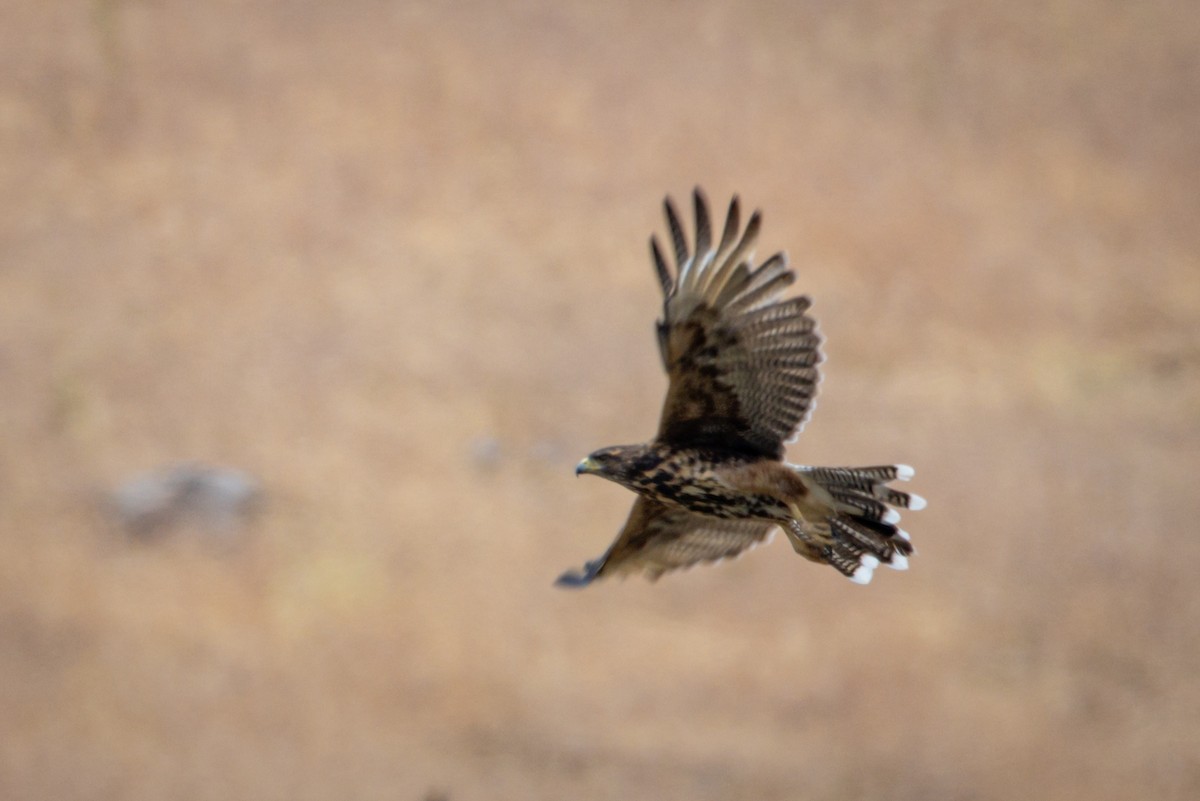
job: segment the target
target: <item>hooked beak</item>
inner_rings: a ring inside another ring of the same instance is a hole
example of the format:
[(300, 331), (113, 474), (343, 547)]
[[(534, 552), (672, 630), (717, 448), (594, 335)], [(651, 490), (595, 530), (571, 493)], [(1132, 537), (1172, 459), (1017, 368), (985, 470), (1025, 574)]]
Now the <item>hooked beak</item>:
[(589, 456), (579, 462), (575, 469), (576, 476), (584, 474), (593, 473), (597, 472), (599, 465)]

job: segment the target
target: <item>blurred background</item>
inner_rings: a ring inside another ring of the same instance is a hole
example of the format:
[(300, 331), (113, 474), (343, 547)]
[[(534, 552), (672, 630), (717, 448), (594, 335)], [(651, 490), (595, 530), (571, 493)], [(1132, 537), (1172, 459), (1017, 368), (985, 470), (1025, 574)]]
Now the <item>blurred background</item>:
[[(96, 0), (4, 3), (0, 61), (0, 798), (56, 799), (1107, 799), (1200, 797), (1200, 536), (1200, 16), (1189, 2), (762, 2), (262, 3)], [(682, 201), (698, 182), (718, 207), (734, 192), (766, 214), (759, 255), (787, 248), (829, 340), (818, 412), (788, 456), (804, 464), (912, 463), (930, 508), (905, 519), (919, 552), (907, 574), (881, 570), (866, 589), (797, 558), (782, 539), (735, 562), (648, 582), (605, 582), (576, 594), (551, 587), (558, 573), (604, 551), (633, 499), (615, 484), (573, 477), (573, 464), (593, 448), (652, 435), (665, 385), (651, 333), (660, 301), (646, 246), (668, 191)], [(254, 503), (138, 522), (128, 507), (220, 474)]]

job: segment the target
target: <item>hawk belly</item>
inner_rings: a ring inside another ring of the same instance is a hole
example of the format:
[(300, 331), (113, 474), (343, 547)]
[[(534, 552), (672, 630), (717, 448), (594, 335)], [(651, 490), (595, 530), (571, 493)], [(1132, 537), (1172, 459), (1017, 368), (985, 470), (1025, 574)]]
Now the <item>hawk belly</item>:
[(679, 506), (697, 514), (724, 519), (763, 519), (783, 522), (793, 518), (793, 510), (788, 503), (775, 495), (744, 486), (739, 481), (730, 481), (752, 468), (753, 462), (740, 457), (725, 457), (688, 450), (671, 453), (659, 463), (629, 476), (628, 487), (646, 497), (670, 505)]

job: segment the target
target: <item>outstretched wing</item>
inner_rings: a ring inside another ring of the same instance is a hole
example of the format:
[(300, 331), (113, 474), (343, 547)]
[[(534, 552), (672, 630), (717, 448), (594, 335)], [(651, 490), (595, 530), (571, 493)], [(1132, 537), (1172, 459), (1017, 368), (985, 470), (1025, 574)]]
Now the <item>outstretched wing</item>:
[(642, 572), (652, 581), (670, 570), (735, 556), (766, 539), (775, 524), (754, 520), (726, 520), (695, 515), (679, 507), (672, 507), (640, 496), (635, 502), (625, 526), (605, 554), (595, 560), (586, 563), (582, 571), (567, 571), (556, 581), (560, 586), (581, 587), (604, 575), (626, 575)]
[(698, 187), (694, 194), (696, 229), (692, 252), (670, 197), (664, 203), (676, 261), (673, 275), (655, 238), (650, 239), (654, 263), (664, 291), (664, 314), (657, 327), (659, 347), (670, 380), (657, 438), (676, 445), (729, 449), (777, 459), (783, 456), (784, 443), (800, 430), (811, 412), (819, 381), (820, 339), (814, 319), (807, 314), (811, 301), (806, 295), (783, 300), (777, 298), (796, 279), (784, 253), (777, 253), (753, 268), (753, 247), (761, 226), (760, 212), (754, 212), (744, 230), (740, 230), (738, 198), (732, 199), (720, 241), (714, 248), (707, 202)]

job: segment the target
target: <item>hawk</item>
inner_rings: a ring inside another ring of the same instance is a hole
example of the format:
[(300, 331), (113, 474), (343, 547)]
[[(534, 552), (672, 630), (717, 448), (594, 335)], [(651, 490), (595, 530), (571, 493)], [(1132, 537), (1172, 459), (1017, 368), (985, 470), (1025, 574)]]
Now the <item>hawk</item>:
[(807, 296), (781, 297), (796, 277), (782, 251), (754, 267), (752, 250), (761, 228), (761, 214), (756, 210), (742, 229), (738, 197), (731, 200), (719, 241), (714, 245), (707, 200), (699, 187), (694, 191), (695, 237), (690, 244), (673, 202), (666, 197), (664, 208), (674, 254), (672, 271), (655, 236), (650, 237), (651, 255), (664, 295), (663, 317), (657, 324), (657, 340), (669, 383), (658, 432), (649, 443), (602, 448), (580, 461), (575, 474), (593, 474), (621, 484), (639, 495), (621, 532), (602, 556), (560, 576), (558, 585), (580, 588), (604, 576), (642, 574), (653, 580), (669, 571), (735, 556), (782, 529), (796, 552), (814, 562), (829, 564), (855, 582), (866, 584), (879, 564), (903, 571), (913, 550), (908, 534), (899, 528), (899, 508), (916, 510), (925, 506), (922, 497), (888, 486), (914, 476), (909, 466), (813, 467), (784, 462), (785, 444), (798, 434), (812, 412), (818, 385), (821, 341)]

